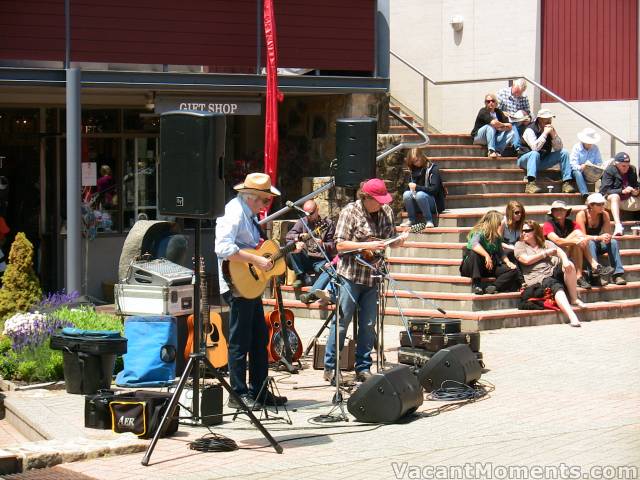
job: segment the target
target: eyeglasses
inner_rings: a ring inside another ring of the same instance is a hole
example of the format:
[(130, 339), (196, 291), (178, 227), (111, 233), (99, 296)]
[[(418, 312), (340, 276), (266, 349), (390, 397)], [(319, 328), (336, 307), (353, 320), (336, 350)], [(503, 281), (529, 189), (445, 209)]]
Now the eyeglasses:
[(492, 99), (487, 99), (489, 100), (485, 100), (485, 103), (496, 103), (496, 100)]
[(520, 211), (514, 211), (513, 214), (516, 215), (520, 215), (523, 213)]
[(522, 229), (522, 233), (528, 233), (533, 231), (533, 229)]
[(598, 206), (604, 206), (604, 203), (592, 203), (589, 205)]

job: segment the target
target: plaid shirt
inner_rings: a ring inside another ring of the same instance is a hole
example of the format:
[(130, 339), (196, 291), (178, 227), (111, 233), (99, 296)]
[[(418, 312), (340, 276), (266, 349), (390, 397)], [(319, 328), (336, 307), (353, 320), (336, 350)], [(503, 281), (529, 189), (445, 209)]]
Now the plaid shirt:
[[(336, 243), (347, 241), (363, 242), (373, 240), (377, 238), (382, 240), (391, 238), (395, 235), (394, 216), (391, 208), (387, 205), (383, 205), (377, 216), (377, 221), (366, 211), (361, 201), (359, 200), (347, 205), (340, 213), (336, 227), (335, 237)], [(356, 262), (354, 254), (341, 255), (337, 270), (340, 275), (355, 283), (372, 287), (374, 282), (370, 268)]]
[(528, 97), (523, 94), (518, 97), (513, 96), (511, 92), (511, 87), (507, 86), (499, 90), (497, 94), (498, 104), (498, 108), (508, 115), (511, 115), (520, 110), (530, 113), (530, 107)]

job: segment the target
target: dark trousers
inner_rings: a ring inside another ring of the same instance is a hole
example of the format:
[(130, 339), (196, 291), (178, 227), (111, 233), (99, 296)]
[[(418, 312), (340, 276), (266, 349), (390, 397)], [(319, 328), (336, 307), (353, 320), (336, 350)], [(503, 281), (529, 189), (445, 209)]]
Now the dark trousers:
[(315, 273), (319, 272), (326, 262), (325, 258), (311, 257), (303, 249), (300, 253), (289, 253), (287, 257), (290, 266), (297, 275)]
[(472, 278), (473, 284), (479, 284), (482, 277), (496, 276), (494, 284), (497, 290), (501, 292), (517, 291), (521, 285), (519, 269), (511, 269), (495, 257), (493, 258), (494, 270), (487, 270), (484, 257), (471, 250), (465, 250), (465, 256), (460, 267), (460, 275), (467, 277)]
[[(268, 355), (267, 351), (268, 331), (265, 320), (261, 297), (254, 299), (247, 299), (233, 296), (230, 291), (222, 295), (230, 307), (228, 353), (228, 365), (231, 386), (238, 395), (249, 394), (255, 397), (259, 392), (268, 374)], [(249, 387), (246, 382), (247, 356), (249, 354)]]

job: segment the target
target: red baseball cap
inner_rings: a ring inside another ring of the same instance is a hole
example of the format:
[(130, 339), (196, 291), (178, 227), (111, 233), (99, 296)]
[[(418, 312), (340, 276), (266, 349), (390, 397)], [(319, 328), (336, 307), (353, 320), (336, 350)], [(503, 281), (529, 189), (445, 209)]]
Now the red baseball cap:
[(362, 192), (370, 196), (374, 199), (381, 204), (387, 204), (391, 203), (392, 199), (391, 195), (388, 192), (384, 181), (378, 178), (374, 178), (364, 182), (361, 188)]

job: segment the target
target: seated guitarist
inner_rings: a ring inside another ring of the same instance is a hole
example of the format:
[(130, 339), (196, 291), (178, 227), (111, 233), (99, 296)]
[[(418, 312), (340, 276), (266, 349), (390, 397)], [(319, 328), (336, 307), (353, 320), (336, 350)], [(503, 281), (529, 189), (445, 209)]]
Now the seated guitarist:
[[(358, 192), (358, 200), (347, 205), (341, 212), (337, 221), (335, 238), (338, 253), (341, 257), (337, 270), (343, 281), (342, 289), (348, 290), (355, 301), (344, 291), (340, 291), (339, 348), (343, 347), (346, 332), (354, 313), (358, 307), (358, 333), (356, 355), (356, 380), (364, 381), (371, 376), (370, 368), (372, 363), (371, 354), (375, 339), (374, 327), (377, 307), (377, 290), (370, 268), (361, 264), (356, 261), (356, 253), (340, 254), (357, 250), (365, 252), (384, 251), (385, 245), (383, 240), (393, 238), (395, 234), (394, 216), (389, 204), (392, 200), (382, 179), (374, 178), (362, 183)], [(335, 318), (331, 325), (325, 353), (325, 369), (323, 378), (327, 381), (332, 381), (335, 368), (335, 330), (336, 326)], [(391, 245), (401, 246), (405, 237), (401, 237)]]
[[(335, 244), (334, 240), (335, 224), (326, 216), (323, 220), (320, 216), (318, 206), (314, 200), (309, 200), (303, 204), (303, 209), (309, 215), (297, 221), (286, 236), (286, 244), (299, 242), (303, 234), (308, 233), (305, 224), (312, 230), (319, 229), (319, 233), (314, 232), (314, 236), (318, 238), (321, 247), (325, 249), (330, 261), (335, 255)], [(288, 263), (295, 272), (297, 278), (293, 284), (294, 288), (311, 285), (309, 273), (320, 273), (326, 261), (314, 239), (310, 238), (303, 242), (304, 246), (299, 253), (292, 253), (287, 256)]]
[[(270, 176), (262, 173), (249, 173), (243, 183), (237, 185), (233, 188), (240, 193), (226, 204), (224, 216), (217, 219), (215, 237), (215, 252), (218, 258), (220, 292), (230, 308), (228, 351), (228, 365), (231, 386), (247, 406), (254, 405), (253, 410), (259, 410), (262, 404), (271, 405), (282, 405), (288, 401), (286, 397), (275, 396), (265, 389), (263, 398), (256, 398), (268, 374), (268, 333), (261, 298), (249, 299), (238, 296), (231, 290), (222, 275), (222, 260), (249, 262), (265, 272), (273, 267), (271, 260), (242, 250), (255, 249), (261, 241), (262, 233), (255, 216), (275, 197), (281, 193), (271, 185)], [(249, 355), (249, 387), (246, 382), (247, 355)], [(230, 397), (229, 406), (237, 409), (242, 407)]]

